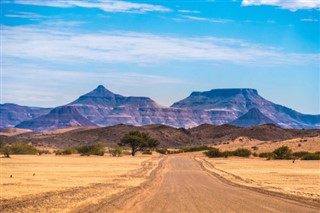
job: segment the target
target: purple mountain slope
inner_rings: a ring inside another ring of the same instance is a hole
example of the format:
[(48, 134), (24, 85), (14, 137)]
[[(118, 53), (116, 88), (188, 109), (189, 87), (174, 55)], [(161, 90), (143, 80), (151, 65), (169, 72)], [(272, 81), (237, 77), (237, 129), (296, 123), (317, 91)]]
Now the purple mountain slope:
[(46, 114), (51, 110), (50, 108), (30, 107), (26, 106), (22, 106), (15, 104), (5, 103), (7, 104), (0, 104), (0, 116), (1, 120), (0, 124), (0, 128), (6, 128), (13, 127), (20, 123), (20, 122), (33, 119), (45, 114)]
[(201, 109), (209, 113), (211, 120), (211, 124), (219, 124), (232, 122), (234, 120), (243, 115), (251, 109), (256, 107), (263, 114), (272, 120), (280, 126), (286, 128), (320, 128), (320, 115), (307, 115), (300, 113), (288, 108), (271, 102), (261, 97), (255, 89), (216, 89), (206, 92), (194, 92), (188, 97), (172, 105), (172, 107), (194, 109)]
[(34, 131), (39, 131), (37, 132), (43, 131), (72, 126), (95, 126), (95, 124), (91, 122), (80, 114), (76, 109), (75, 107), (69, 106), (62, 106), (54, 109), (50, 111), (50, 113), (43, 115), (32, 120), (25, 121), (16, 126), (18, 128), (23, 128), (30, 129)]
[(259, 109), (255, 108), (253, 108), (248, 111), (248, 112), (230, 123), (231, 124), (237, 126), (244, 127), (248, 127), (261, 125), (266, 124), (276, 124), (275, 122), (260, 112)]
[[(128, 97), (113, 93), (102, 86), (98, 86), (96, 89), (80, 97), (76, 100), (66, 105), (77, 111), (65, 111), (63, 117), (57, 117), (55, 122), (52, 121), (52, 112), (49, 117), (43, 116), (39, 119), (34, 119), (29, 122), (24, 122), (16, 127), (20, 127), (40, 130), (46, 119), (51, 120), (41, 129), (45, 130), (68, 126), (81, 125), (90, 125), (95, 124), (99, 126), (109, 126), (119, 124), (125, 124), (138, 126), (150, 124), (163, 124), (171, 126), (188, 128), (207, 123), (217, 125), (226, 124), (236, 120), (241, 121), (241, 126), (267, 123), (271, 122), (279, 126), (286, 128), (320, 128), (320, 115), (305, 115), (283, 106), (275, 104), (261, 97), (255, 89), (219, 89), (203, 92), (194, 92), (188, 97), (174, 104), (170, 107), (161, 106), (151, 99), (147, 97)], [(79, 118), (78, 122), (71, 122), (75, 115)], [(65, 119), (68, 113), (72, 114)], [(88, 120), (91, 124), (87, 124)]]

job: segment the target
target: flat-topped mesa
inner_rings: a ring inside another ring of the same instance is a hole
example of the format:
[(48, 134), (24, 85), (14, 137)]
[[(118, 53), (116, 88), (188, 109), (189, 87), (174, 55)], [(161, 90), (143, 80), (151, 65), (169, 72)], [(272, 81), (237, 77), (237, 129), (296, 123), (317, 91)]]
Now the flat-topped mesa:
[(263, 98), (259, 96), (257, 90), (253, 89), (245, 88), (238, 89), (214, 89), (209, 91), (199, 92), (192, 92), (190, 96), (180, 101), (173, 104), (172, 107), (183, 108), (187, 108), (204, 109), (208, 110), (213, 109), (219, 109), (237, 110), (239, 103), (241, 106), (241, 111), (246, 112), (252, 106), (247, 106), (247, 104), (256, 103), (263, 101)]
[(245, 88), (242, 88), (238, 89), (213, 89), (209, 91), (201, 92), (192, 92), (190, 96), (200, 96), (215, 97), (219, 96), (221, 97), (225, 97), (232, 96), (240, 94), (247, 95), (258, 95), (258, 93), (256, 89)]

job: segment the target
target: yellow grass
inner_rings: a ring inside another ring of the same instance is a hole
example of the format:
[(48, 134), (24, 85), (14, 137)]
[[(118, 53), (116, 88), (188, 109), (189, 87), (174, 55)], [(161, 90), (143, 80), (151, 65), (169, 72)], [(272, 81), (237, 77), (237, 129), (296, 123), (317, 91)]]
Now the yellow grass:
[[(153, 156), (136, 156), (138, 157), (125, 156), (120, 158), (105, 156), (91, 156), (87, 157), (79, 156), (56, 156), (52, 155), (34, 156), (13, 155), (11, 158), (1, 158), (1, 201), (20, 200), (28, 199), (31, 196), (41, 196), (48, 192), (59, 192), (76, 189), (97, 184), (104, 184), (103, 188), (99, 187), (92, 187), (85, 188), (85, 190), (75, 193), (75, 197), (79, 196), (78, 200), (69, 200), (66, 204), (59, 206), (63, 201), (64, 197), (58, 198), (62, 200), (51, 200), (59, 205), (50, 204), (54, 207), (52, 212), (64, 212), (82, 205), (94, 202), (120, 192), (128, 188), (137, 186), (146, 180), (145, 179), (156, 166), (160, 159), (158, 158), (150, 158)], [(131, 175), (137, 170), (142, 168), (142, 163), (148, 160), (148, 165), (151, 165), (148, 171), (139, 176)], [(41, 207), (38, 206), (33, 208), (25, 209), (24, 212), (29, 212), (42, 211)], [(43, 204), (43, 208), (48, 208), (47, 204)]]
[(207, 158), (205, 159), (215, 167), (207, 168), (217, 173), (223, 177), (233, 182), (244, 185), (254, 187), (261, 188), (265, 190), (283, 193), (297, 196), (308, 199), (316, 200), (320, 201), (320, 161), (305, 161), (297, 160), (293, 164), (291, 160), (270, 160), (268, 161), (264, 159), (252, 158), (248, 159), (244, 158), (231, 157), (226, 159), (224, 158), (211, 159)]
[[(229, 142), (229, 144), (223, 144), (216, 146), (214, 146), (224, 151), (229, 151), (234, 150), (238, 148), (245, 148), (249, 149), (253, 152), (261, 153), (262, 152), (271, 152), (275, 149), (281, 146), (288, 146), (293, 152), (304, 151), (313, 152), (320, 151), (320, 136), (315, 136), (317, 137), (299, 138), (275, 142), (271, 141), (267, 141), (267, 142), (251, 139), (249, 139), (245, 137), (241, 137)], [(255, 146), (259, 149), (255, 151), (251, 147)]]

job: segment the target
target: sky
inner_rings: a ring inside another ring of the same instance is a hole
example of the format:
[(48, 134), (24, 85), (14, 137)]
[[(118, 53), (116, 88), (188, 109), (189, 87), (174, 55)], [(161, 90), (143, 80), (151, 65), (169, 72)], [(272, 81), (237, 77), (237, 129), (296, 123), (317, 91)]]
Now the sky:
[(218, 88), (255, 88), (264, 98), (306, 114), (320, 114), (320, 72), (319, 68), (320, 50), (320, 0), (312, 0), (162, 0), (128, 1), (122, 0), (1, 0), (1, 103), (13, 103), (30, 106), (53, 107), (69, 103), (98, 86), (103, 85), (114, 93), (130, 96), (148, 96), (162, 105), (168, 106), (190, 95), (191, 91), (206, 91)]

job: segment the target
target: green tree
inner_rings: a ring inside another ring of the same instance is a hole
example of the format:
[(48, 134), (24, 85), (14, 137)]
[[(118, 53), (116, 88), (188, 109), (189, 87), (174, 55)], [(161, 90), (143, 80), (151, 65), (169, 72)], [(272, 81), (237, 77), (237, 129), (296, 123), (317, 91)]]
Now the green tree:
[(2, 152), (4, 156), (4, 157), (9, 158), (10, 158), (11, 151), (9, 147), (5, 146), (4, 148), (3, 146)]
[(292, 153), (291, 148), (290, 150), (288, 146), (282, 146), (278, 148), (273, 151), (274, 157), (276, 159), (291, 159), (292, 157)]
[(131, 152), (132, 156), (135, 156), (136, 152), (154, 148), (158, 146), (160, 143), (159, 141), (151, 137), (148, 133), (144, 133), (139, 131), (132, 131), (124, 135), (119, 144), (119, 146), (127, 146), (131, 147)]

